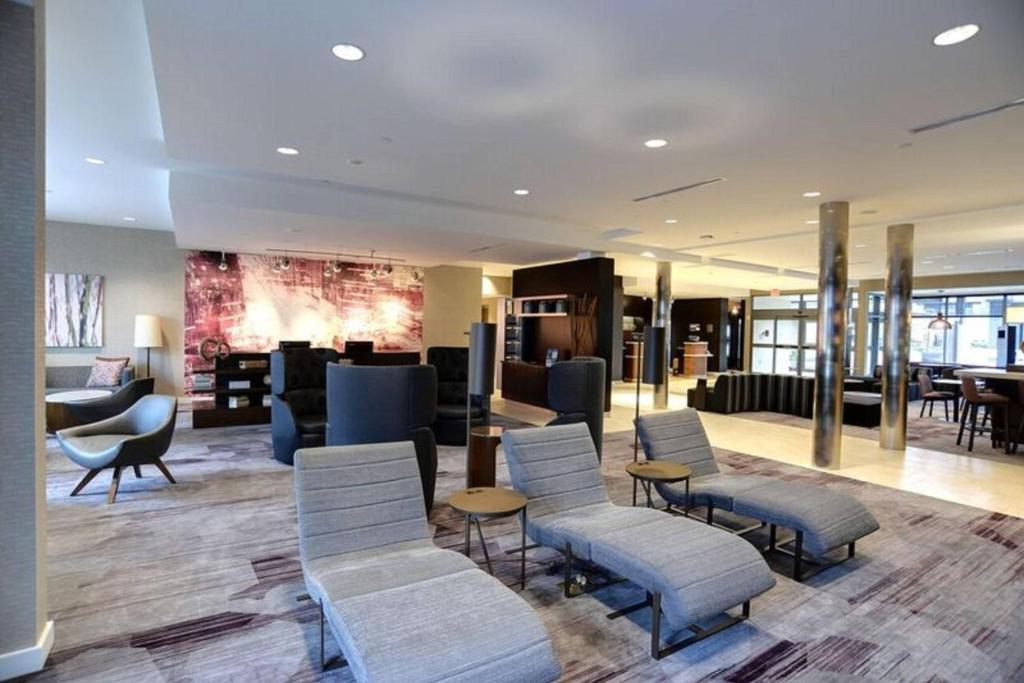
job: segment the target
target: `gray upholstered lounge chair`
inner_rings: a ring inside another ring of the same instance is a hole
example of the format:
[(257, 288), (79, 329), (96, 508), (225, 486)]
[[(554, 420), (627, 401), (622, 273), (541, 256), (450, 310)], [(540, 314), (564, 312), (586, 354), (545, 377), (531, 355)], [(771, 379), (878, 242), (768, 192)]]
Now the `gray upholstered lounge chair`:
[(155, 386), (155, 378), (150, 377), (131, 380), (109, 395), (89, 400), (69, 402), (65, 404), (65, 409), (72, 419), (74, 424), (81, 425), (89, 424), (119, 415), (124, 412), (144, 396), (153, 394)]
[(306, 585), (312, 599), (320, 605), (320, 664), (324, 666), (324, 617), (357, 681), (391, 682), (438, 681), (502, 681), (506, 683), (554, 681), (561, 674), (548, 635), (539, 618), (526, 602), (462, 554), (435, 547), (427, 523), (417, 458), (412, 441), (392, 443), (300, 449), (294, 457), (300, 552)]
[[(822, 570), (835, 562), (822, 561), (832, 550), (847, 546), (846, 560), (855, 554), (855, 541), (879, 529), (878, 521), (856, 498), (824, 487), (754, 475), (727, 474), (720, 471), (697, 411), (692, 409), (642, 415), (635, 421), (646, 458), (668, 460), (688, 465), (694, 474), (689, 483), (689, 500), (682, 484), (655, 484), (657, 492), (668, 504), (682, 507), (687, 514), (691, 508), (706, 507), (708, 525), (714, 521), (714, 509), (721, 509), (771, 525), (768, 550), (791, 554), (794, 559), (792, 576), (798, 581), (807, 578), (801, 567), (807, 553)], [(793, 549), (777, 543), (777, 526), (794, 529)]]
[(113, 475), (108, 494), (108, 504), (115, 501), (123, 468), (132, 467), (137, 478), (141, 478), (141, 466), (152, 464), (172, 483), (176, 482), (160, 459), (170, 447), (176, 416), (176, 400), (173, 396), (150, 395), (143, 397), (122, 414), (98, 422), (59, 431), (57, 437), (62, 451), (73, 461), (89, 470), (70, 495), (75, 497), (102, 469), (113, 468)]
[[(614, 505), (607, 495), (594, 446), (585, 423), (507, 431), (501, 437), (514, 487), (529, 498), (527, 533), (536, 543), (565, 552), (565, 596), (570, 597), (572, 563), (574, 556), (596, 564), (642, 587), (647, 593), (646, 601), (613, 613), (616, 617), (650, 605), (652, 610), (651, 655), (657, 659), (717, 632), (749, 616), (750, 600), (774, 586), (776, 582), (763, 558), (751, 544), (727, 532), (681, 517), (668, 515), (652, 509)], [(662, 611), (673, 628), (692, 630), (693, 636), (663, 647), (659, 636)], [(698, 623), (741, 604), (743, 614), (711, 627)]]

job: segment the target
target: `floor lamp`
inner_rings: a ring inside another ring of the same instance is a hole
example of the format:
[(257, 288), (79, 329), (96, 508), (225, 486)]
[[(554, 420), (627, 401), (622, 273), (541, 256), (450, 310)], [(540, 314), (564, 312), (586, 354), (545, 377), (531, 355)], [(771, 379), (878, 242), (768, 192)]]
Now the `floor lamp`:
[(150, 354), (152, 348), (159, 348), (163, 346), (162, 335), (160, 327), (160, 319), (158, 316), (149, 314), (139, 314), (135, 316), (134, 337), (134, 346), (137, 348), (145, 348), (147, 352), (146, 376), (150, 377)]
[[(666, 369), (665, 352), (665, 328), (661, 326), (649, 326), (644, 327), (643, 339), (639, 346), (638, 370), (636, 380), (635, 414), (634, 425), (634, 448), (633, 461), (637, 463), (639, 449), (637, 424), (640, 413), (640, 389), (641, 383), (652, 385), (660, 384), (665, 382)], [(637, 479), (633, 477), (633, 505), (636, 506), (637, 494)]]

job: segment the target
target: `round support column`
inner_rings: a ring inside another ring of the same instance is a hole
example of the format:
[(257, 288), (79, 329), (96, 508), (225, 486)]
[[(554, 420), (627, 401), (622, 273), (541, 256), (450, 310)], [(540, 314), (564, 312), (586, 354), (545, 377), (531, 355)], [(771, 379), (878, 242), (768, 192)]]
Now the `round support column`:
[(815, 467), (836, 468), (840, 467), (843, 406), (843, 367), (846, 325), (846, 306), (848, 275), (848, 256), (849, 204), (845, 202), (826, 202), (819, 206), (819, 263), (817, 340), (813, 424), (813, 459)]
[(672, 266), (671, 262), (662, 261), (657, 263), (656, 280), (656, 294), (654, 304), (654, 325), (664, 327), (665, 333), (664, 361), (666, 365), (664, 375), (664, 381), (654, 385), (653, 406), (658, 409), (664, 409), (668, 407), (669, 388), (669, 379), (671, 375), (672, 350), (671, 339), (671, 288)]
[(885, 334), (883, 352), (882, 397), (880, 435), (880, 446), (887, 449), (906, 450), (907, 405), (909, 374), (909, 357), (913, 268), (913, 246), (914, 228), (913, 224), (890, 225), (887, 230), (887, 258), (885, 288)]

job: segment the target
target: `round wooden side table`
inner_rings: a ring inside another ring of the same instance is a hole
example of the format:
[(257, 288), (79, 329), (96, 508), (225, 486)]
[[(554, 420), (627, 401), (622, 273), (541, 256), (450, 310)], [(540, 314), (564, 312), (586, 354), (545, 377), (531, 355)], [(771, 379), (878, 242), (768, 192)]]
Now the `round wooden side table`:
[(647, 500), (647, 507), (654, 508), (651, 492), (652, 483), (676, 483), (681, 481), (685, 482), (686, 508), (687, 513), (689, 509), (689, 482), (692, 471), (688, 466), (670, 461), (657, 460), (633, 462), (626, 465), (626, 472), (636, 480), (640, 482), (645, 492)]
[(471, 428), (469, 445), (467, 453), (467, 487), (494, 487), (496, 483), (496, 453), (504, 428), (499, 426), (480, 425)]
[(525, 589), (526, 530), (527, 518), (527, 497), (511, 489), (500, 487), (475, 487), (454, 492), (447, 502), (455, 510), (465, 516), (464, 554), (470, 557), (470, 525), (475, 523), (480, 542), (489, 572), (493, 575), (493, 568), (481, 529), (480, 520), (508, 517), (519, 514), (521, 526), (521, 587)]

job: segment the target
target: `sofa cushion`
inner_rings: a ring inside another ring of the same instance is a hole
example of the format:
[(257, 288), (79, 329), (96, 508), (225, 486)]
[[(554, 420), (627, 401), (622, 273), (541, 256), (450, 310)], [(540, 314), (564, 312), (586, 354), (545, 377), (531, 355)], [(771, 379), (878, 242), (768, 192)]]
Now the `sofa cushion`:
[(130, 361), (129, 357), (111, 358), (96, 357), (85, 386), (90, 388), (116, 386), (120, 384), (122, 373)]
[(308, 389), (298, 389), (286, 391), (282, 396), (289, 406), (293, 415), (301, 417), (314, 417), (324, 420), (326, 412), (326, 393), (324, 389), (312, 388)]
[(326, 415), (303, 415), (295, 418), (295, 420), (298, 431), (303, 434), (325, 434), (326, 426)]
[[(693, 478), (690, 482), (691, 507), (699, 507), (710, 503), (716, 508), (729, 511), (733, 510), (735, 498), (774, 481), (770, 478), (756, 475), (738, 475), (717, 473)], [(656, 489), (663, 499), (675, 505), (682, 507), (686, 507), (685, 484), (681, 482), (670, 484), (656, 483)]]
[(804, 532), (803, 548), (813, 556), (821, 556), (833, 549), (847, 544), (879, 529), (878, 522), (862, 503), (853, 497), (825, 487), (794, 482), (775, 481), (770, 484), (745, 492), (736, 498), (733, 508), (735, 513), (784, 527)]

